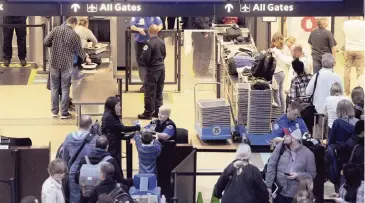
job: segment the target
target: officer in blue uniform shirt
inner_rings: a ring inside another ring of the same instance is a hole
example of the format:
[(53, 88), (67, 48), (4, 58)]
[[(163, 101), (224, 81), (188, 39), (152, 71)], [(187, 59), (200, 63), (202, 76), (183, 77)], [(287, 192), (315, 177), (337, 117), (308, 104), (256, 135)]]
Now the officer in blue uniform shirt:
[(285, 134), (285, 130), (290, 129), (296, 128), (301, 130), (300, 131), (304, 134), (309, 132), (307, 127), (303, 119), (298, 116), (300, 116), (301, 108), (300, 104), (296, 102), (292, 102), (289, 106), (286, 114), (284, 114), (275, 121), (273, 125), (272, 135), (275, 139), (273, 141), (277, 143), (283, 141), (283, 137)]
[[(148, 30), (150, 26), (154, 24), (158, 26), (161, 31), (163, 27), (163, 24), (160, 17), (132, 17), (131, 19), (130, 26), (131, 30), (137, 32), (139, 32), (134, 34), (135, 38), (135, 49), (136, 61), (138, 65), (139, 72), (139, 76), (141, 81), (144, 82), (146, 72), (145, 68), (142, 63), (141, 65), (140, 58), (143, 48), (145, 44), (149, 39)], [(143, 85), (140, 92), (144, 92), (144, 86)]]
[(169, 140), (176, 140), (176, 126), (174, 122), (169, 118), (171, 113), (171, 109), (165, 106), (161, 106), (159, 110), (158, 116), (158, 120), (152, 120), (150, 124), (145, 127), (145, 130), (149, 131), (153, 131), (156, 132), (156, 136), (160, 141)]

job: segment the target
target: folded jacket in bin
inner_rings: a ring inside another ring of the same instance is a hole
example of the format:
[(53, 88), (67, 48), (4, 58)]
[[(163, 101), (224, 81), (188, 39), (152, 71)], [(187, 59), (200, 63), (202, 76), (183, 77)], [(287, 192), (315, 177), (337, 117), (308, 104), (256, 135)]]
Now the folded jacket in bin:
[(157, 187), (157, 182), (156, 175), (154, 174), (138, 174), (134, 176), (134, 186), (131, 187), (129, 191), (131, 196), (134, 198), (134, 196), (140, 196), (147, 195), (149, 194), (153, 196), (157, 196), (158, 200), (161, 196), (161, 188), (159, 187)]

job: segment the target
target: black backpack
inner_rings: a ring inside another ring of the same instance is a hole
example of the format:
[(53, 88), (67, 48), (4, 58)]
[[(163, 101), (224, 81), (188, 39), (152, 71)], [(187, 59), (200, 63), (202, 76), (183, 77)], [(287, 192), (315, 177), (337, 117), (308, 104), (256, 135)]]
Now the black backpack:
[(125, 202), (133, 203), (134, 201), (132, 197), (126, 192), (123, 189), (119, 184), (116, 184), (116, 186), (114, 190), (109, 193), (109, 196), (113, 198), (114, 199), (114, 203), (127, 203)]
[(272, 81), (273, 76), (275, 72), (276, 66), (276, 60), (272, 55), (271, 53), (267, 53), (263, 54), (259, 53), (255, 58), (255, 61), (253, 66), (251, 69), (252, 76), (258, 78), (262, 78), (266, 80), (267, 81)]
[(226, 29), (226, 37), (227, 41), (235, 40), (236, 39), (240, 37), (241, 35), (242, 37), (242, 32), (240, 28), (236, 25), (235, 25), (230, 28)]

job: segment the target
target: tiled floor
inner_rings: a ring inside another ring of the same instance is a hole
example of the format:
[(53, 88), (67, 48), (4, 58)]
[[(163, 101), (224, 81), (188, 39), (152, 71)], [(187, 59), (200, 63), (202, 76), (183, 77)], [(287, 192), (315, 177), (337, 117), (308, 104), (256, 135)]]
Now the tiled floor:
[[(17, 85), (7, 86), (0, 86), (0, 134), (12, 137), (31, 137), (34, 146), (47, 146), (51, 142), (51, 157), (54, 157), (58, 147), (63, 141), (67, 134), (76, 129), (75, 120), (71, 120), (63, 121), (51, 118), (50, 105), (50, 92), (45, 88), (46, 75), (37, 75), (31, 84), (24, 86)], [(182, 87), (182, 92), (179, 93), (168, 91), (164, 94), (165, 104), (169, 105), (172, 109), (172, 119), (181, 127), (188, 128), (190, 138), (196, 146), (206, 146), (200, 142), (196, 135), (194, 128), (194, 112), (193, 85), (200, 80), (195, 79), (190, 68), (192, 59), (192, 54), (183, 54)], [(198, 153), (198, 171), (222, 171), (234, 158), (234, 153)], [(132, 123), (136, 118), (137, 114), (142, 112), (143, 108), (143, 96), (139, 93), (127, 93), (123, 95), (123, 114), (125, 124)], [(211, 196), (213, 187), (218, 177), (198, 177), (197, 182), (197, 191), (202, 192), (205, 202), (209, 201)], [(253, 154), (252, 160), (255, 165), (262, 168), (270, 154)], [(199, 98), (214, 98), (213, 88), (210, 86), (205, 86), (198, 94)], [(337, 61), (336, 73), (343, 75), (343, 61)], [(103, 107), (101, 106), (85, 110), (102, 112)], [(134, 169), (138, 169), (138, 160), (136, 157), (133, 161)], [(326, 194), (330, 194), (332, 188), (329, 184), (326, 188)], [(355, 70), (352, 74), (353, 84), (355, 83)], [(176, 88), (174, 87), (166, 87), (167, 90)], [(138, 87), (132, 87), (137, 89)]]

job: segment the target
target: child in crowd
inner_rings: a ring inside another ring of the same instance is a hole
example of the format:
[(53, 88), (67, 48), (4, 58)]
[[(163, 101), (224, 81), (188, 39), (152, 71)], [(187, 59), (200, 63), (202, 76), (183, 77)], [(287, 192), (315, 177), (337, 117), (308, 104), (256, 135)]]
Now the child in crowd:
[(309, 177), (304, 176), (299, 179), (299, 186), (298, 191), (293, 200), (293, 203), (299, 203), (304, 201), (307, 200), (310, 202), (314, 202), (315, 200), (313, 193), (313, 182), (311, 178)]
[(20, 202), (21, 203), (39, 203), (38, 199), (36, 197), (32, 196), (27, 196), (23, 198)]
[(98, 201), (97, 203), (114, 203), (114, 199), (109, 195), (105, 194), (101, 194), (100, 196), (99, 194)]
[(134, 136), (136, 146), (139, 156), (139, 173), (152, 173), (156, 174), (156, 161), (161, 151), (161, 144), (158, 140), (153, 138), (153, 134), (150, 132), (142, 132), (142, 135), (138, 133), (136, 133), (135, 138)]

